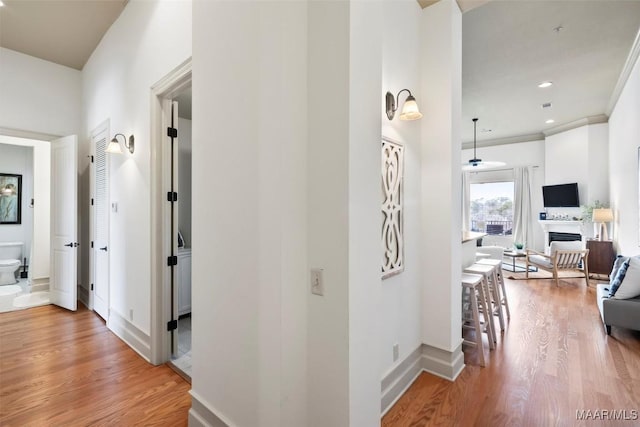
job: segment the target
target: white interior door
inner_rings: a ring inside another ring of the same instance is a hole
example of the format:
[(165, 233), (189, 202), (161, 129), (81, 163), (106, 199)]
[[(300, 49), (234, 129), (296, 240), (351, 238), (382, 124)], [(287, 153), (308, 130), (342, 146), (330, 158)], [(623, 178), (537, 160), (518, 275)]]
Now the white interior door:
[(93, 246), (90, 250), (93, 258), (93, 308), (104, 320), (108, 322), (109, 310), (109, 249), (108, 245), (109, 227), (109, 203), (108, 170), (108, 157), (105, 151), (107, 146), (108, 128), (105, 126), (92, 135), (92, 144), (94, 148), (94, 158), (92, 175), (93, 223), (92, 238)]
[(51, 251), (50, 300), (54, 304), (73, 311), (77, 310), (77, 162), (77, 136), (71, 135), (51, 142)]

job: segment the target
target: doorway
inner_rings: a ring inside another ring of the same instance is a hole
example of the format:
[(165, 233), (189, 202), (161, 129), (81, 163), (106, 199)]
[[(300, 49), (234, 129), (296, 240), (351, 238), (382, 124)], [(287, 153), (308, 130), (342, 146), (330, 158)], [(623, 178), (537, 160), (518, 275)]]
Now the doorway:
[(192, 237), (191, 220), (191, 163), (192, 159), (191, 88), (189, 87), (175, 97), (172, 103), (173, 113), (177, 118), (177, 124), (174, 119), (173, 127), (177, 130), (177, 137), (174, 141), (174, 156), (172, 156), (172, 169), (174, 177), (174, 185), (177, 190), (177, 205), (173, 211), (173, 223), (177, 223), (177, 272), (174, 285), (176, 289), (172, 310), (178, 321), (171, 350), (171, 362), (186, 376), (191, 377), (191, 277)]
[[(152, 126), (151, 145), (151, 228), (152, 296), (151, 315), (151, 363), (160, 364), (171, 361), (180, 353), (179, 349), (181, 328), (184, 338), (191, 335), (189, 321), (183, 321), (180, 329), (180, 318), (189, 319), (190, 307), (181, 303), (180, 290), (180, 276), (190, 275), (190, 268), (185, 268), (190, 260), (190, 254), (187, 250), (191, 243), (190, 228), (180, 224), (180, 209), (178, 205), (182, 200), (180, 185), (180, 170), (179, 155), (181, 140), (184, 136), (180, 131), (180, 96), (190, 91), (192, 78), (191, 69), (191, 57), (151, 87), (151, 122)], [(191, 294), (183, 287), (182, 302), (186, 301), (185, 296)], [(186, 237), (181, 227), (189, 230)], [(188, 102), (183, 101), (183, 110)], [(186, 278), (181, 282), (186, 283)]]

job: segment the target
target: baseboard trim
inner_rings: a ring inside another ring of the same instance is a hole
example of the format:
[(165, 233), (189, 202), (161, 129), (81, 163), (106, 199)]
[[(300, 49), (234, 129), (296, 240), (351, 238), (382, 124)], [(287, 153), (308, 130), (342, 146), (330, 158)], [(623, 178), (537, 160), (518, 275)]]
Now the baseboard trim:
[(208, 404), (204, 399), (192, 390), (190, 392), (192, 399), (192, 406), (189, 411), (188, 425), (191, 427), (233, 427), (233, 424), (220, 415), (217, 414), (215, 410), (211, 409), (212, 405)]
[(80, 301), (87, 307), (89, 307), (89, 292), (87, 289), (80, 285), (78, 285), (77, 288), (77, 296)]
[(462, 341), (457, 348), (451, 352), (427, 345), (423, 343), (422, 364), (424, 370), (430, 373), (453, 382), (464, 369), (464, 356), (462, 350)]
[(106, 326), (116, 335), (147, 361), (150, 362), (151, 349), (150, 344), (150, 336), (142, 331), (130, 322), (113, 310), (109, 310), (109, 319)]
[(30, 286), (31, 292), (36, 292), (49, 291), (49, 279), (50, 278), (46, 277), (44, 278), (40, 278), (32, 279), (31, 282)]
[(387, 374), (381, 381), (381, 415), (384, 416), (388, 411), (415, 381), (422, 372), (426, 372), (451, 381), (455, 380), (464, 368), (464, 356), (462, 352), (462, 342), (453, 352), (446, 351), (426, 344), (422, 344)]
[(421, 357), (422, 355), (422, 345), (420, 345), (382, 379), (381, 386), (381, 411), (383, 416), (405, 392), (423, 370)]

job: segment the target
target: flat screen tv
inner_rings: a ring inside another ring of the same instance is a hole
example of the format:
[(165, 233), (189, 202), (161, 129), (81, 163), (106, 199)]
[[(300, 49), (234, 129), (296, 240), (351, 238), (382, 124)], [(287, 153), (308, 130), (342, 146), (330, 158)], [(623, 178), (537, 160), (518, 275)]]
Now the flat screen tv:
[(544, 207), (579, 207), (578, 187), (577, 183), (571, 183), (567, 184), (542, 186)]

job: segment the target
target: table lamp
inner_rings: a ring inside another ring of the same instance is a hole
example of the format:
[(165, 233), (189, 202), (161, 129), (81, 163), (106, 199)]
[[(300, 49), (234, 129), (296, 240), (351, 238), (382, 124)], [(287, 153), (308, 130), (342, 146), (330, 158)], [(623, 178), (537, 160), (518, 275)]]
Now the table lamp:
[(608, 208), (602, 208), (598, 209), (593, 209), (592, 218), (594, 224), (598, 224), (598, 233), (600, 241), (604, 240), (608, 240), (607, 223), (613, 221), (613, 214), (612, 209)]

